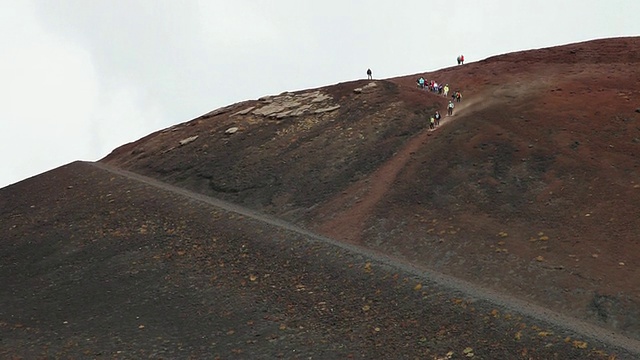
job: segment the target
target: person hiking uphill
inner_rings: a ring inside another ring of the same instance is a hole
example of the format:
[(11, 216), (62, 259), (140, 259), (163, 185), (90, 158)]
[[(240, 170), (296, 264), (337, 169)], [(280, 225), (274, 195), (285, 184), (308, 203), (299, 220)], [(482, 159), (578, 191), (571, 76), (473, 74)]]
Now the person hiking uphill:
[(439, 126), (440, 124), (441, 115), (440, 115), (439, 111), (436, 111), (434, 115), (435, 121), (435, 126)]
[(456, 102), (461, 102), (462, 95), (461, 95), (460, 91), (456, 91), (455, 96)]
[(430, 119), (429, 125), (430, 129), (435, 129), (435, 121), (434, 116), (431, 116)]
[(454, 105), (453, 101), (450, 100), (448, 105), (447, 108), (448, 116), (452, 116), (454, 107)]
[(446, 84), (443, 89), (443, 96), (446, 98), (447, 97), (449, 92), (449, 88), (448, 84)]
[(369, 80), (372, 80), (372, 72), (370, 68), (367, 70), (367, 75)]

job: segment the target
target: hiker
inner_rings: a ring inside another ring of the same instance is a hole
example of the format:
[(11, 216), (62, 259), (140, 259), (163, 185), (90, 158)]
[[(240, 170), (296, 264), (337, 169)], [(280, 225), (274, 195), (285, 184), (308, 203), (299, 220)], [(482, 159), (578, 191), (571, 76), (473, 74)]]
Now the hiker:
[(435, 120), (435, 125), (438, 126), (440, 125), (440, 120), (441, 116), (439, 112), (440, 111), (436, 111), (434, 116)]
[(446, 84), (443, 89), (444, 95), (442, 95), (446, 98), (448, 96), (449, 88), (448, 84)]
[(458, 66), (459, 65), (461, 64), (461, 56), (458, 56), (457, 59)]
[(369, 80), (372, 80), (372, 72), (370, 68), (367, 70), (367, 75)]
[(447, 108), (448, 114), (448, 116), (452, 116), (454, 107), (454, 105), (453, 101), (450, 100)]
[(435, 121), (434, 116), (431, 116), (430, 119), (429, 125), (430, 129), (434, 129), (435, 127)]
[(461, 102), (461, 96), (462, 98), (460, 91), (456, 91), (455, 96), (456, 102)]
[(460, 64), (464, 64), (464, 55), (460, 55)]
[(425, 84), (425, 80), (424, 77), (420, 77), (418, 80), (418, 84), (419, 88), (423, 89)]

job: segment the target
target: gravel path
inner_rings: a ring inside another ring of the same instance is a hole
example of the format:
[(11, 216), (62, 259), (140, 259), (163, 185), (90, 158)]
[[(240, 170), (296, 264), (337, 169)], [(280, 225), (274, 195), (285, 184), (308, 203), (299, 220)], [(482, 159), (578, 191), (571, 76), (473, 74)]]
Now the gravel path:
[(575, 333), (579, 336), (597, 341), (626, 351), (632, 356), (640, 356), (640, 342), (580, 320), (565, 316), (561, 314), (507, 295), (498, 293), (462, 280), (445, 275), (433, 270), (415, 266), (399, 260), (385, 254), (378, 253), (362, 247), (337, 241), (326, 237), (320, 236), (309, 231), (273, 217), (233, 204), (186, 190), (137, 174), (109, 166), (98, 162), (88, 164), (124, 177), (208, 204), (302, 235), (311, 242), (319, 242), (331, 245), (368, 258), (378, 263), (412, 274), (426, 282), (433, 283), (450, 290), (453, 294), (457, 294), (475, 301), (486, 301), (506, 310), (516, 312), (528, 317), (547, 323), (556, 328)]

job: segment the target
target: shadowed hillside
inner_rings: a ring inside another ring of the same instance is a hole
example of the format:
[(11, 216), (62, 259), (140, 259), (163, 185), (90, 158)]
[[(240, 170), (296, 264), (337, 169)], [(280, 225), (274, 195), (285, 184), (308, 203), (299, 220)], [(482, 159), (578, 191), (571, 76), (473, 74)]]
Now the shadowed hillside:
[(640, 352), (640, 343), (628, 339), (425, 270), (412, 267), (389, 257), (327, 239), (263, 214), (150, 179), (98, 164), (76, 162), (0, 190), (1, 219), (0, 268), (0, 357), (4, 359), (79, 358), (133, 359), (152, 358), (272, 359), (403, 358), (451, 359), (465, 357), (543, 359), (631, 359)]
[[(0, 190), (1, 276), (6, 287), (0, 294), (4, 309), (0, 313), (0, 355), (31, 358), (39, 356), (174, 357), (216, 355), (222, 358), (321, 358), (419, 356), (436, 359), (475, 354), (480, 358), (584, 359), (633, 358), (640, 335), (640, 255), (638, 231), (640, 222), (640, 38), (619, 38), (513, 53), (436, 71), (383, 80), (359, 80), (304, 91), (288, 92), (230, 105), (115, 149), (97, 164), (75, 163)], [(462, 91), (462, 100), (434, 131), (426, 120), (438, 109), (444, 116), (448, 98), (415, 87), (420, 75)], [(461, 279), (468, 285), (448, 287), (432, 279), (439, 273)], [(549, 319), (543, 310), (529, 311), (520, 301), (569, 317)], [(486, 292), (474, 293), (464, 290), (476, 286)], [(490, 294), (504, 294), (508, 300), (498, 300)]]

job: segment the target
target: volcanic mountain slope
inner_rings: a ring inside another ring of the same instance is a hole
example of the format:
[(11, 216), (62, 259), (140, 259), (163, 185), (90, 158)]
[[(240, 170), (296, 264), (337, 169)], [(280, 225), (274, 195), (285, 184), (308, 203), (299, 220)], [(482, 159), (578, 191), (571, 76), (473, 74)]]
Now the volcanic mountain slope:
[(0, 190), (0, 281), (0, 359), (96, 358), (121, 359), (341, 359), (345, 358), (426, 359), (635, 359), (640, 353), (639, 342), (490, 293), (428, 271), (417, 269), (385, 256), (323, 238), (263, 214), (104, 165), (76, 162)]
[[(640, 351), (640, 294), (638, 237), (640, 197), (640, 88), (640, 38), (619, 38), (509, 54), (433, 72), (383, 80), (349, 82), (306, 91), (290, 92), (231, 105), (120, 147), (96, 164), (74, 163), (0, 190), (0, 280), (0, 356), (5, 357), (110, 357), (332, 358), (357, 357), (447, 358), (456, 357), (546, 359), (635, 358)], [(415, 87), (419, 75), (462, 91), (463, 99), (435, 131), (428, 130), (427, 119), (436, 109), (445, 114), (446, 98)], [(517, 300), (498, 301), (491, 290), (570, 316), (551, 319), (541, 311), (530, 311)], [(439, 272), (476, 284), (448, 287), (434, 279)], [(616, 332), (590, 329), (590, 323)], [(475, 294), (467, 290), (476, 286), (486, 289)]]
[[(640, 37), (601, 40), (515, 53), (432, 72), (385, 80), (349, 82), (305, 92), (286, 93), (226, 107), (114, 150), (103, 162), (278, 216), (331, 237), (361, 245), (500, 290), (640, 338), (640, 252), (637, 231), (640, 227), (640, 87)], [(447, 99), (417, 88), (414, 81), (420, 76), (449, 84), (452, 91), (460, 89), (463, 96), (452, 117), (446, 117), (437, 131), (429, 131), (426, 120), (436, 109), (444, 113)], [(234, 134), (224, 133), (230, 127), (239, 129)]]

